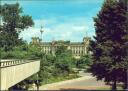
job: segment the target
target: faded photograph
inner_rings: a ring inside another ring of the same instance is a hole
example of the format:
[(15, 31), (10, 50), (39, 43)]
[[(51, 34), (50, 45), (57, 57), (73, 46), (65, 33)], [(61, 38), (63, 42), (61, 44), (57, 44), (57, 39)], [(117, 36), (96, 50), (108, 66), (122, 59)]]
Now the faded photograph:
[(123, 90), (128, 91), (128, 0), (0, 0), (0, 91), (4, 90), (15, 91), (19, 90), (50, 91), (56, 90), (61, 91), (93, 91), (105, 90), (112, 91)]

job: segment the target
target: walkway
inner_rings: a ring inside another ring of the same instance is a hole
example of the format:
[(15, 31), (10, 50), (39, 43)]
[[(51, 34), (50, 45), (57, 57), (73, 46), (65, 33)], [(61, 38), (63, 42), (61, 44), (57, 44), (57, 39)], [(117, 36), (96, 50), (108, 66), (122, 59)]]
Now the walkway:
[(94, 89), (104, 87), (102, 88), (107, 87), (109, 86), (106, 86), (104, 82), (102, 81), (97, 81), (96, 78), (92, 77), (90, 73), (83, 73), (85, 74), (81, 73), (84, 75), (83, 77), (71, 80), (59, 82), (51, 84), (48, 84), (40, 87), (40, 90), (70, 90), (68, 89), (73, 90), (93, 90)]

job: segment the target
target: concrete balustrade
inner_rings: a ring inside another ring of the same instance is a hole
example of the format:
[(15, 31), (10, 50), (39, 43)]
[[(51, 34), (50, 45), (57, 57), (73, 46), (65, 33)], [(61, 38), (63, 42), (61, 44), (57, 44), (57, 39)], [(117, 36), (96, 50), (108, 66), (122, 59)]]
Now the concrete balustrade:
[(5, 67), (12, 66), (20, 64), (27, 63), (35, 61), (36, 60), (13, 60), (11, 61), (2, 61), (0, 62), (0, 66), (1, 68)]
[(8, 87), (9, 89), (12, 85), (13, 86), (18, 83), (34, 74), (38, 72), (40, 68), (40, 61), (38, 60), (0, 60), (0, 90), (8, 90)]

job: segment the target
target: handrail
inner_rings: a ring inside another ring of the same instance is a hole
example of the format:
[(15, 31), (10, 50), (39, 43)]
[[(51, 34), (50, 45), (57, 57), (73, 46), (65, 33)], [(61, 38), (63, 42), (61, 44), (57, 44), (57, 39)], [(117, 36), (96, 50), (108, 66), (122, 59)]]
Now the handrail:
[(9, 60), (5, 61), (0, 61), (0, 68), (12, 66), (23, 64), (35, 61), (40, 61), (38, 60)]

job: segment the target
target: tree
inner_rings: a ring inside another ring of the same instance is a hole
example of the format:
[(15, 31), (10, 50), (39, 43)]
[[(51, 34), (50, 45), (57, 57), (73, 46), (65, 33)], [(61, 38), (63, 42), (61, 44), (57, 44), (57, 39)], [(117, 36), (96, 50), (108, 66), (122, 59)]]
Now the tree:
[(88, 54), (83, 56), (77, 61), (76, 66), (79, 68), (83, 68), (87, 69), (87, 66), (88, 68), (91, 63), (91, 56)]
[(54, 68), (53, 70), (54, 65), (55, 57), (51, 55), (43, 54), (42, 52), (42, 55), (40, 65), (40, 70), (38, 74), (40, 75), (38, 75), (39, 77), (39, 83), (41, 84), (48, 80), (48, 78), (50, 78), (51, 77), (53, 72), (54, 72)]
[(56, 57), (55, 67), (57, 70), (56, 69), (57, 73), (56, 71), (57, 74), (62, 74), (63, 72), (63, 75), (70, 72), (71, 71), (72, 63), (72, 58), (73, 60), (71, 53), (71, 51), (69, 50), (67, 50), (66, 45), (65, 47), (62, 43), (62, 45), (60, 45), (57, 49), (55, 53)]
[(126, 83), (126, 79), (127, 79), (126, 75), (126, 71), (128, 66), (128, 61), (126, 58), (127, 54), (125, 49), (124, 51), (124, 46), (127, 41), (128, 41), (127, 24), (127, 6), (124, 2), (115, 0), (106, 0), (101, 10), (97, 16), (97, 17), (94, 18), (96, 34), (97, 35), (93, 38), (95, 39), (91, 41), (90, 46), (90, 50), (91, 50), (93, 54), (92, 55), (93, 63), (90, 70), (92, 71), (93, 75), (97, 77), (98, 80), (100, 80), (104, 78), (104, 81), (108, 83), (113, 82), (112, 89), (115, 90), (116, 88), (116, 83), (118, 82), (122, 82)]
[(33, 24), (34, 26), (34, 23), (31, 16), (27, 15), (23, 15), (22, 13), (23, 13), (22, 9), (19, 5), (18, 3), (14, 4), (8, 4), (0, 5), (0, 12), (1, 10), (0, 14), (3, 24), (0, 25), (0, 47), (3, 47), (5, 50), (6, 51), (10, 50), (13, 47), (22, 43), (22, 39), (19, 39), (19, 33), (24, 30), (24, 29), (32, 26)]

